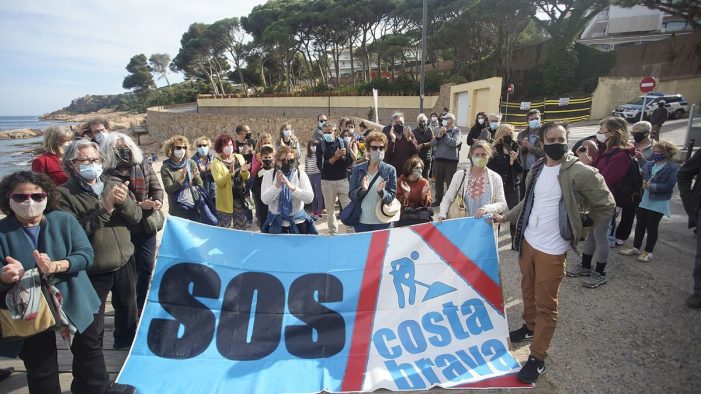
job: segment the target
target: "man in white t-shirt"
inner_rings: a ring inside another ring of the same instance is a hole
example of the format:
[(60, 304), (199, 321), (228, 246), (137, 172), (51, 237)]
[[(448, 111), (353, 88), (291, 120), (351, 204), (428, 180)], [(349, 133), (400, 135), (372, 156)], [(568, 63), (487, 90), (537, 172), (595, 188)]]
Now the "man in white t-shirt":
[[(510, 332), (510, 341), (514, 343), (531, 340), (530, 355), (526, 363), (518, 374), (518, 379), (526, 383), (534, 383), (546, 369), (544, 360), (557, 323), (557, 311), (559, 286), (565, 274), (565, 262), (567, 250), (575, 245), (591, 227), (606, 219), (614, 207), (615, 202), (602, 177), (595, 168), (582, 164), (568, 149), (567, 139), (569, 132), (567, 124), (563, 122), (549, 122), (539, 129), (540, 140), (544, 142), (545, 157), (535, 162), (526, 178), (526, 193), (519, 204), (503, 216), (495, 214), (493, 220), (498, 223), (512, 222), (517, 224), (514, 239), (514, 248), (520, 252), (519, 261), (522, 277), (523, 315), (525, 323), (520, 329)], [(588, 207), (588, 212), (580, 212), (580, 207)]]

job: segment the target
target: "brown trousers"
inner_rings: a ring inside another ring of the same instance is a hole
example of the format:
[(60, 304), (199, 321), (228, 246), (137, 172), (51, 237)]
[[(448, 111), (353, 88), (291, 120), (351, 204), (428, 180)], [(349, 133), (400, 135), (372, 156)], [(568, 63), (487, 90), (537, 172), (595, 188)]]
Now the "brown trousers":
[(534, 337), (530, 348), (531, 354), (540, 360), (544, 360), (556, 327), (559, 286), (565, 274), (565, 266), (566, 254), (558, 255), (553, 255), (541, 252), (535, 249), (523, 238), (519, 260), (522, 276), (523, 318), (529, 330), (534, 331)]

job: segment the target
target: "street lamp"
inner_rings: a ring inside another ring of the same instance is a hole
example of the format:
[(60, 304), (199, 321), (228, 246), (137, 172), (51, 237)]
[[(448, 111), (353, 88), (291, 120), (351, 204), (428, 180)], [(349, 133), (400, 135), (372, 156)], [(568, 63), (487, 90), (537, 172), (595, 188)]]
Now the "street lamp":
[(427, 0), (423, 0), (422, 19), (422, 27), (421, 50), (420, 80), (420, 113), (424, 113), (424, 93), (425, 65), (426, 43), (427, 15)]

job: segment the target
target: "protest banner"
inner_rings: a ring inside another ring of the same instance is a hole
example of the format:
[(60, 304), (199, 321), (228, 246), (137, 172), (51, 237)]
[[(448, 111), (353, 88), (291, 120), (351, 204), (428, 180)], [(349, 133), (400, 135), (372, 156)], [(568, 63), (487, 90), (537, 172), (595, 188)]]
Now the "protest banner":
[(222, 229), (171, 217), (167, 221), (149, 294), (133, 346), (117, 381), (136, 386), (139, 393), (298, 393), (368, 391), (384, 388), (391, 390), (419, 390), (434, 387), (532, 387), (518, 382), (514, 375), (521, 368), (508, 347), (508, 331), (501, 288), (493, 227), (486, 220), (467, 218), (395, 229), (339, 236), (273, 235)]

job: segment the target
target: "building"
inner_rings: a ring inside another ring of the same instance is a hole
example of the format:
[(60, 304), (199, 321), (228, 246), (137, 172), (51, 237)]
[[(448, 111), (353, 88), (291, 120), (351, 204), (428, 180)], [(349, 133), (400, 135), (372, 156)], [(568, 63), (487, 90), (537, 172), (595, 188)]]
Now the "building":
[(662, 40), (670, 37), (675, 34), (685, 34), (691, 32), (692, 28), (687, 21), (678, 16), (671, 15), (656, 9), (651, 9), (644, 6), (637, 6), (626, 8), (615, 6), (610, 6), (605, 10), (599, 13), (590, 21), (578, 41), (583, 44), (602, 51), (610, 51), (620, 47), (640, 45), (645, 42)]
[[(341, 78), (351, 78), (351, 61), (349, 48), (343, 48), (343, 49), (339, 56), (339, 73)], [(353, 60), (356, 77), (362, 77), (364, 69), (367, 69), (363, 57), (359, 55), (359, 48), (354, 48), (354, 56)], [(408, 65), (415, 64), (420, 61), (421, 50), (411, 51), (413, 50), (406, 50), (405, 55), (406, 61)], [(374, 78), (378, 71), (377, 59), (377, 55), (371, 53), (370, 60), (371, 77)], [(336, 77), (336, 71), (333, 59), (331, 56), (327, 57), (332, 79)], [(395, 59), (395, 68), (402, 65), (402, 58)], [(387, 74), (383, 70), (383, 75)], [(385, 66), (383, 62), (383, 69)]]

